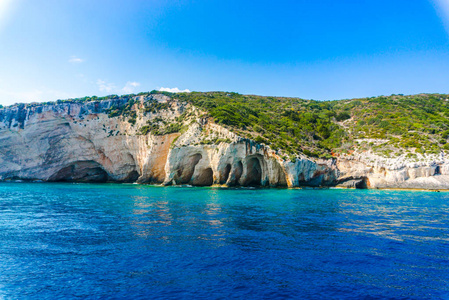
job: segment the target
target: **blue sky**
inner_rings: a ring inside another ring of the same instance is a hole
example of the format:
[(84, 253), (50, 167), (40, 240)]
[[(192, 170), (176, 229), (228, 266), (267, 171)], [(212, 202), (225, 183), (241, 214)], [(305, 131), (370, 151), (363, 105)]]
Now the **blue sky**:
[(280, 0), (276, 1), (212, 0), (125, 0), (0, 0), (0, 104), (6, 105), (18, 102), (45, 101), (90, 95), (124, 94), (163, 88), (198, 91), (232, 91), (248, 94), (291, 96), (322, 100), (397, 94), (409, 94), (425, 92), (449, 93), (449, 0)]

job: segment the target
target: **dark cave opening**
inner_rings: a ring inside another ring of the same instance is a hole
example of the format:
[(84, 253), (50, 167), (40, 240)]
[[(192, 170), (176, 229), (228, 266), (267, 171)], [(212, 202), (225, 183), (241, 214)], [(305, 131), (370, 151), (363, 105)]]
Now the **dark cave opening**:
[(194, 173), (195, 168), (198, 163), (202, 158), (202, 154), (196, 154), (187, 158), (187, 161), (184, 161), (181, 168), (177, 170), (178, 180), (177, 179), (178, 184), (188, 184), (191, 180)]
[(243, 185), (246, 186), (257, 186), (261, 185), (262, 173), (262, 171), (259, 159), (255, 157), (248, 159), (247, 166), (247, 168), (246, 179)]
[(213, 172), (211, 168), (207, 168), (200, 173), (199, 176), (192, 180), (192, 185), (199, 186), (211, 186), (213, 183)]
[(61, 182), (106, 182), (108, 179), (108, 175), (106, 171), (102, 167), (99, 163), (92, 161), (79, 161), (71, 164), (61, 169), (50, 177), (48, 181)]

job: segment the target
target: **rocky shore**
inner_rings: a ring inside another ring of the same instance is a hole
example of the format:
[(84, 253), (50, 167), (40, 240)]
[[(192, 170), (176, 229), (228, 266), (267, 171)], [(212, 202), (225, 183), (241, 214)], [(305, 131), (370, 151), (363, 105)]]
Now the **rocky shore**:
[[(226, 128), (215, 123), (192, 105), (175, 100), (163, 95), (156, 94), (134, 97), (132, 104), (127, 107), (133, 117), (111, 114), (112, 108), (125, 108), (130, 100), (121, 98), (80, 103), (68, 102), (45, 104), (21, 105), (0, 109), (0, 180), (26, 180), (92, 182), (124, 182), (155, 183), (167, 185), (184, 184), (199, 186), (224, 185), (228, 186), (317, 187), (335, 186), (353, 188), (449, 189), (449, 162), (443, 155), (423, 156), (418, 162), (402, 157), (387, 159), (368, 151), (335, 156), (331, 159), (318, 159), (299, 155), (294, 159), (289, 158), (265, 145), (237, 135)], [(182, 130), (153, 133), (142, 129), (151, 127), (169, 128), (175, 122)], [(148, 110), (148, 102), (162, 106), (159, 110)]]

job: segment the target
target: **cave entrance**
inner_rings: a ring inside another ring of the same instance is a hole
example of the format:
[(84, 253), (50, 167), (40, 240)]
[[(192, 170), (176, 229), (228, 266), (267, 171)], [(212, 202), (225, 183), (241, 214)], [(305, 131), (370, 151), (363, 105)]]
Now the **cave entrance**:
[(192, 185), (197, 186), (211, 186), (213, 183), (213, 172), (211, 168), (208, 168), (204, 170), (192, 181)]
[(202, 158), (202, 154), (196, 154), (187, 158), (187, 161), (185, 161), (181, 164), (181, 168), (177, 170), (177, 174), (179, 178), (179, 184), (188, 184), (191, 180), (194, 173), (195, 168), (198, 163)]
[(221, 184), (225, 184), (229, 177), (229, 176), (231, 169), (231, 164), (227, 164), (224, 169), (220, 174), (220, 178), (219, 183)]
[(435, 173), (433, 174), (437, 175), (441, 175), (441, 171), (440, 166), (436, 166), (435, 171)]
[(262, 170), (259, 159), (255, 157), (251, 158), (247, 161), (247, 168), (246, 179), (244, 185), (245, 186), (257, 186), (261, 185), (262, 174)]
[(355, 183), (355, 188), (358, 189), (368, 189), (369, 183), (368, 178), (364, 177), (363, 176), (360, 180)]
[(108, 179), (108, 175), (107, 173), (100, 164), (94, 161), (79, 161), (71, 164), (61, 169), (50, 177), (48, 181), (61, 182), (106, 182)]
[(121, 181), (128, 183), (132, 182), (136, 182), (140, 175), (136, 170), (135, 170), (131, 172), (122, 180)]

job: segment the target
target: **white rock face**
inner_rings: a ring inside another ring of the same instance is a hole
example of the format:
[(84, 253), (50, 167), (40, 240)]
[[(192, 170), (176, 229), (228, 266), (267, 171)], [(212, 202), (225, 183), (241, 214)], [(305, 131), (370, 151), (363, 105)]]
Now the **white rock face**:
[(340, 157), (337, 160), (337, 166), (340, 172), (339, 181), (343, 182), (346, 180), (350, 180), (358, 178), (363, 178), (366, 182), (367, 187), (372, 188), (386, 188), (441, 189), (449, 189), (449, 161), (445, 158), (443, 154), (435, 155), (420, 156), (418, 161), (405, 157), (387, 158), (378, 156), (371, 152), (364, 152)]
[[(161, 136), (139, 135), (137, 129), (144, 125), (147, 118), (142, 117), (137, 118), (137, 123), (133, 127), (125, 118), (119, 117), (109, 118), (105, 111), (109, 106), (121, 104), (113, 100), (82, 104), (74, 103), (68, 103), (53, 105), (48, 105), (18, 109), (6, 109), (0, 110), (0, 179), (17, 178), (31, 180), (45, 180), (58, 181), (62, 180), (91, 181), (135, 181), (146, 171), (145, 175), (148, 179), (154, 173), (157, 178), (164, 177), (155, 168), (159, 167), (163, 172), (164, 166), (158, 166), (158, 158), (165, 160), (170, 143), (176, 135)], [(164, 112), (166, 118), (173, 118), (181, 114), (181, 109), (174, 105), (173, 111)], [(165, 142), (166, 147), (162, 146)]]
[[(134, 121), (122, 116), (108, 117), (108, 110), (112, 107), (125, 107), (129, 100), (121, 98), (94, 102), (20, 106), (0, 110), (0, 180), (25, 180), (101, 182), (105, 181), (173, 184), (247, 186), (329, 186), (383, 188), (421, 188), (436, 189), (449, 188), (449, 162), (442, 156), (428, 156), (418, 162), (404, 158), (386, 159), (370, 153), (355, 153), (330, 160), (316, 160), (305, 157), (298, 157), (295, 162), (282, 159), (278, 153), (267, 146), (242, 138), (207, 119), (201, 117), (201, 112), (188, 104), (175, 101), (163, 95), (134, 96), (135, 104), (131, 109), (135, 114)], [(183, 123), (183, 132), (162, 135), (142, 134), (140, 128), (155, 123), (160, 124)], [(166, 105), (162, 109), (145, 113), (147, 100)]]

